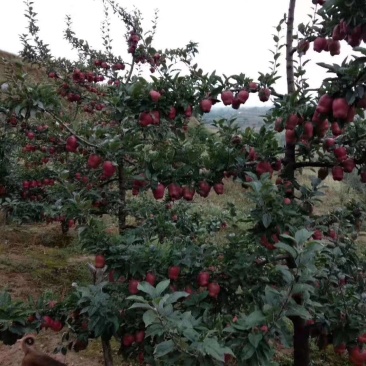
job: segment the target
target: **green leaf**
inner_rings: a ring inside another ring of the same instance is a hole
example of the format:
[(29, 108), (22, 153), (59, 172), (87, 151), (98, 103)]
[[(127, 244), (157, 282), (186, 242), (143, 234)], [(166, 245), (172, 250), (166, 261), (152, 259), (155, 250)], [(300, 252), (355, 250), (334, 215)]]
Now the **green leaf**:
[(147, 309), (153, 309), (149, 304), (145, 303), (136, 303), (132, 304), (129, 308), (130, 309), (136, 308)]
[(248, 338), (249, 341), (251, 345), (255, 348), (257, 348), (259, 343), (263, 338), (263, 337), (262, 333), (249, 333)]
[(260, 310), (256, 310), (250, 314), (245, 318), (245, 324), (247, 328), (248, 329), (262, 324), (266, 319), (266, 318)]
[(284, 280), (287, 284), (291, 284), (294, 280), (294, 276), (293, 275), (290, 271), (288, 267), (284, 265), (276, 265), (276, 269), (280, 272), (281, 272), (282, 276)]
[(278, 242), (280, 243), (276, 243), (275, 246), (277, 248), (285, 250), (286, 252), (290, 254), (292, 258), (296, 258), (298, 255), (296, 249), (289, 245), (282, 242)]
[(169, 295), (169, 296), (166, 301), (165, 304), (172, 304), (176, 302), (180, 299), (184, 297), (188, 297), (189, 295), (189, 293), (181, 291), (177, 291), (179, 292), (174, 292), (173, 294)]
[(155, 348), (154, 353), (155, 357), (158, 358), (159, 358), (173, 351), (174, 349), (174, 344), (172, 340), (168, 340), (158, 344)]
[(243, 348), (242, 352), (241, 352), (243, 360), (247, 360), (251, 358), (254, 354), (256, 350), (250, 343), (247, 343)]
[(155, 288), (149, 283), (144, 281), (139, 283), (137, 289), (147, 294), (152, 298), (154, 298), (155, 290)]
[(147, 310), (143, 315), (143, 320), (145, 324), (146, 328), (147, 327), (152, 324), (156, 321), (158, 317), (155, 311), (151, 310)]
[(309, 312), (302, 306), (295, 304), (291, 304), (284, 314), (288, 317), (293, 316), (298, 316), (302, 318), (307, 320), (312, 318)]
[(312, 234), (313, 233), (305, 229), (301, 229), (295, 233), (295, 239), (297, 243), (301, 245), (304, 244), (311, 236)]
[(170, 284), (170, 280), (168, 279), (163, 281), (162, 281), (157, 284), (156, 287), (155, 294), (159, 296), (156, 297), (162, 296), (160, 295), (168, 288)]
[(266, 213), (264, 214), (263, 214), (262, 218), (262, 222), (265, 228), (268, 228), (270, 225), (272, 221), (272, 217), (271, 214), (267, 213)]

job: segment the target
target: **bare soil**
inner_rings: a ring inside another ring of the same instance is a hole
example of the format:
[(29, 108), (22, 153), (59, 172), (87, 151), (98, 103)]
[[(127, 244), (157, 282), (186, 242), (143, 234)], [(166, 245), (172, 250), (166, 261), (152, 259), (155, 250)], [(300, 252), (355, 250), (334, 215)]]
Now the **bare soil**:
[[(46, 291), (50, 291), (62, 299), (71, 288), (71, 283), (83, 277), (83, 281), (88, 281), (88, 272), (85, 265), (91, 261), (92, 257), (74, 253), (71, 244), (75, 236), (72, 232), (68, 236), (62, 235), (59, 225), (8, 226), (0, 223), (0, 291), (7, 289), (14, 300), (27, 300), (29, 296), (36, 299)], [(55, 357), (70, 366), (95, 366), (104, 364), (100, 341), (90, 341), (87, 350), (78, 352), (71, 351), (65, 356), (59, 354)], [(62, 332), (58, 333), (49, 330), (40, 332), (36, 339), (36, 348), (41, 351), (55, 358), (53, 351), (61, 344)], [(6, 346), (0, 342), (0, 366), (21, 366), (23, 355), (18, 343), (11, 346)], [(115, 355), (115, 366), (128, 365), (121, 361), (120, 356)], [(112, 348), (118, 350), (118, 345), (113, 343)]]

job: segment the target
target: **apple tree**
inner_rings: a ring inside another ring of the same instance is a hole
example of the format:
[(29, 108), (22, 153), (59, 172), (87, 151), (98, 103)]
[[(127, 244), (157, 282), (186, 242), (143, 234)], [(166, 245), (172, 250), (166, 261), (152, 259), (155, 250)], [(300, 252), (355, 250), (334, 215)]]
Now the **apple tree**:
[[(320, 350), (332, 343), (337, 354), (347, 354), (352, 364), (361, 365), (366, 359), (362, 346), (365, 341), (364, 262), (355, 241), (364, 216), (363, 204), (352, 201), (340, 209), (321, 214), (317, 206), (323, 197), (323, 181), (330, 172), (335, 181), (343, 180), (345, 174), (358, 172), (361, 181), (366, 182), (364, 138), (366, 129), (364, 115), (366, 93), (365, 50), (359, 45), (366, 40), (366, 19), (364, 1), (313, 0), (314, 14), (309, 24), (300, 24), (296, 34), (294, 16), (296, 1), (290, 0), (288, 13), (276, 28), (274, 57), (269, 72), (263, 73), (255, 80), (243, 74), (228, 77), (205, 73), (193, 62), (198, 47), (194, 43), (172, 50), (158, 50), (153, 47), (154, 30), (144, 33), (139, 11), (130, 13), (111, 0), (104, 1), (106, 17), (103, 28), (104, 51), (97, 51), (73, 33), (71, 18), (67, 20), (66, 38), (79, 54), (79, 60), (56, 59), (40, 38), (32, 2), (27, 2), (28, 34), (23, 36), (23, 59), (40, 66), (47, 77), (37, 85), (16, 70), (9, 74), (8, 89), (3, 92), (1, 111), (8, 137), (23, 147), (13, 159), (18, 164), (16, 183), (4, 204), (12, 213), (22, 199), (36, 212), (39, 219), (60, 221), (64, 231), (77, 224), (81, 243), (88, 252), (96, 254), (96, 263), (90, 266), (95, 281), (90, 287), (78, 287), (63, 303), (37, 311), (29, 325), (59, 330), (65, 323), (70, 331), (63, 338), (67, 347), (76, 351), (86, 348), (89, 338), (101, 338), (106, 365), (113, 365), (109, 340), (114, 337), (120, 341), (122, 356), (150, 364), (213, 365), (217, 364), (276, 365), (276, 352), (284, 347), (293, 349), (294, 366), (311, 365), (310, 341), (314, 338)], [(241, 130), (233, 120), (216, 119), (214, 132), (208, 132), (200, 119), (217, 102), (237, 110), (253, 96), (266, 103), (271, 97), (274, 106), (265, 118), (266, 126), (257, 131), (251, 129)], [(224, 181), (235, 179), (252, 202), (247, 216), (235, 203), (218, 217), (206, 217), (192, 207), (191, 201), (198, 195), (206, 199), (212, 189), (217, 194), (224, 194)], [(340, 65), (319, 63), (331, 76), (322, 81), (315, 93), (307, 84), (305, 55), (313, 51), (328, 52), (333, 56), (341, 53), (341, 47), (353, 47), (355, 55)], [(126, 28), (125, 40), (128, 58), (114, 55), (109, 30), (109, 11), (120, 17)], [(285, 50), (287, 91), (281, 93), (276, 87), (281, 49)], [(100, 218), (106, 214), (117, 218), (119, 231), (113, 234)], [(300, 180), (302, 169), (318, 168), (309, 185)], [(225, 243), (219, 242), (213, 234), (222, 229), (229, 231)], [(284, 135), (284, 147), (279, 144), (278, 133)], [(148, 81), (142, 75), (147, 69), (151, 73)], [(286, 35), (285, 44), (281, 43), (283, 29)]]

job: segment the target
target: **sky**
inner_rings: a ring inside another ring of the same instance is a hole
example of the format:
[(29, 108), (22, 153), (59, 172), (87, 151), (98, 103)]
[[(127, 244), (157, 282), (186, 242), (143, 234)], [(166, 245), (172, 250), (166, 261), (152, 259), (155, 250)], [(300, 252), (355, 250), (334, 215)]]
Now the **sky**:
[[(243, 73), (255, 80), (258, 76), (258, 70), (265, 73), (269, 71), (269, 63), (272, 55), (269, 50), (274, 48), (273, 36), (276, 26), (288, 8), (288, 0), (262, 0), (258, 1), (240, 0), (221, 1), (195, 0), (174, 1), (170, 0), (114, 0), (128, 9), (138, 8), (143, 13), (143, 25), (148, 29), (154, 16), (154, 9), (160, 10), (154, 46), (159, 49), (181, 47), (192, 41), (199, 43), (199, 52), (196, 61), (204, 71), (227, 75)], [(34, 0), (34, 10), (37, 14), (43, 40), (49, 44), (54, 55), (72, 57), (73, 53), (63, 37), (66, 15), (71, 15), (73, 22), (73, 28), (79, 38), (86, 39), (95, 48), (101, 48), (101, 23), (104, 19), (102, 0)], [(23, 48), (18, 35), (26, 33), (27, 21), (24, 14), (26, 8), (22, 0), (0, 0), (0, 11), (2, 15), (0, 23), (0, 49), (17, 54)], [(309, 79), (311, 87), (318, 88), (326, 72), (321, 68), (316, 66), (316, 62), (340, 63), (350, 52), (352, 48), (342, 41), (342, 52), (340, 56), (332, 57), (328, 54), (314, 52), (311, 47), (306, 56), (312, 59), (307, 65)], [(111, 33), (115, 52), (125, 55), (126, 49), (123, 24), (111, 14)], [(295, 23), (308, 22), (308, 15), (313, 13), (311, 0), (299, 0), (296, 8)], [(287, 89), (284, 76), (275, 89), (283, 93)], [(246, 105), (264, 105), (256, 98), (250, 98)], [(285, 76), (285, 61), (283, 57), (279, 71), (280, 75)]]

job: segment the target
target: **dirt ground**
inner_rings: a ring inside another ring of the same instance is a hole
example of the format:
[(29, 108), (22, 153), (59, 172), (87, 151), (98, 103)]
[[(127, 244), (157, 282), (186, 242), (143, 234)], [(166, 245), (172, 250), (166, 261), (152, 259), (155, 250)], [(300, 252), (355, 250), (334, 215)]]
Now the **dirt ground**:
[[(75, 234), (71, 233), (68, 237), (62, 236), (60, 227), (47, 225), (23, 226), (2, 225), (0, 221), (0, 291), (7, 289), (14, 300), (26, 300), (30, 296), (36, 299), (47, 290), (57, 294), (61, 299), (69, 290), (72, 282), (83, 276), (87, 282), (89, 276), (86, 266), (87, 262), (93, 261), (92, 257), (84, 256), (72, 249), (72, 240)], [(60, 354), (61, 360), (70, 366), (93, 366), (104, 365), (100, 341), (90, 341), (87, 350), (78, 352), (70, 351), (65, 358)], [(55, 348), (60, 345), (62, 334), (51, 331), (42, 331), (37, 335), (36, 344), (37, 349), (52, 356)], [(11, 346), (3, 345), (0, 341), (0, 366), (21, 366), (23, 355), (18, 343)], [(115, 355), (115, 366), (128, 365), (120, 360), (120, 356)], [(114, 344), (111, 348), (117, 350), (118, 345)]]
[[(93, 366), (104, 365), (101, 351), (98, 355), (93, 354), (93, 356), (87, 354), (88, 351), (82, 351), (78, 353), (70, 352), (64, 358), (61, 354), (56, 358), (70, 366)], [(0, 366), (20, 366), (23, 358), (23, 354), (17, 342), (15, 345), (11, 346), (0, 345)], [(46, 331), (40, 333), (37, 337), (37, 349), (53, 357), (54, 357), (53, 351), (58, 345), (61, 336), (51, 331)]]

